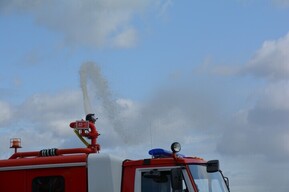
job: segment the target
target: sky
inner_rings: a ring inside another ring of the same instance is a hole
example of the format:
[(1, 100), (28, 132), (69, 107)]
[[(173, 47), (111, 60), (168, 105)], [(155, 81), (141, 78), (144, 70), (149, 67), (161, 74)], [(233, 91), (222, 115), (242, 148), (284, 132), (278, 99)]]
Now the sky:
[(40, 150), (46, 148), (67, 148), (84, 146), (69, 127), (70, 122), (85, 118), (86, 113), (95, 113), (98, 118), (96, 124), (100, 135), (98, 141), (101, 146), (101, 153), (109, 153), (128, 159), (148, 158), (147, 150), (159, 147), (169, 149), (172, 142), (181, 142), (183, 155), (203, 157), (208, 160), (219, 158), (224, 175), (230, 178), (231, 191), (263, 192), (272, 191), (289, 192), (289, 128), (289, 0), (194, 0), (190, 1), (162, 0), (97, 0), (77, 1), (53, 0), (47, 1), (25, 0), (0, 0), (0, 158), (8, 158), (13, 152), (10, 148), (10, 138), (21, 138), (23, 151)]

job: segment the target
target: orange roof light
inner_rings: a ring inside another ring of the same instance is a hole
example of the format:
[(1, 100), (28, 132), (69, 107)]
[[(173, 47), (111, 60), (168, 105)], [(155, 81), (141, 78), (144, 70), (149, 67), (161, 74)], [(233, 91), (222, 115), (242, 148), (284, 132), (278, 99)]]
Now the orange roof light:
[(19, 138), (11, 138), (10, 141), (10, 148), (16, 148), (14, 149), (21, 148), (21, 139)]

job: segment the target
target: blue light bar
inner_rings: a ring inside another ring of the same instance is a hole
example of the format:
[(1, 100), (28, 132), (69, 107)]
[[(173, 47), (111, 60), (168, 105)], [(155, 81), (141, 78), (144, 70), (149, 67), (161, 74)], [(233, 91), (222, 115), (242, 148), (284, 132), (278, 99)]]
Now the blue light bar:
[(151, 149), (149, 152), (149, 154), (153, 156), (155, 158), (161, 158), (168, 157), (172, 157), (172, 152), (159, 148), (154, 148), (156, 149)]
[[(159, 148), (154, 148), (156, 149), (152, 149), (148, 152), (150, 156), (151, 155), (155, 158), (159, 158), (172, 157), (173, 155), (171, 154), (174, 154), (170, 151)], [(180, 154), (175, 154), (179, 157), (185, 157), (184, 155)]]

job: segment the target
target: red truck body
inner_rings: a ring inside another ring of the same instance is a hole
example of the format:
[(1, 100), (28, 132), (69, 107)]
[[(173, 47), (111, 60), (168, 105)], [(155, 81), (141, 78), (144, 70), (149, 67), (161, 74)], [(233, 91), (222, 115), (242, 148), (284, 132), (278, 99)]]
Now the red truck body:
[[(218, 161), (206, 161), (197, 157), (186, 157), (177, 153), (176, 149), (180, 150), (180, 145), (177, 143), (175, 150), (172, 144), (172, 152), (161, 149), (154, 149), (149, 152), (151, 158), (136, 160), (123, 160), (108, 154), (103, 154), (99, 153), (100, 147), (97, 142), (98, 133), (93, 123), (84, 121), (80, 123), (77, 121), (70, 124), (70, 127), (74, 129), (77, 135), (86, 144), (87, 148), (61, 149), (50, 149), (38, 151), (26, 152), (16, 152), (21, 144), (12, 141), (12, 148), (15, 148), (15, 153), (8, 159), (0, 160), (0, 191), (3, 192), (180, 192), (195, 192), (199, 191), (218, 192), (229, 192), (228, 182), (219, 169)], [(90, 139), (91, 143), (86, 142), (83, 137)]]

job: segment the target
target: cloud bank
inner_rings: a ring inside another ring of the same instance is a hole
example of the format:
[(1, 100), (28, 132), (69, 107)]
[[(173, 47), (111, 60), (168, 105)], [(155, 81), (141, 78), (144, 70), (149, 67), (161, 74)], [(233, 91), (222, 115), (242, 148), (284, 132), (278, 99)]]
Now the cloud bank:
[[(231, 112), (219, 127), (224, 126), (218, 130), (222, 133), (220, 139), (216, 141), (216, 151), (221, 155), (234, 161), (241, 161), (241, 166), (245, 170), (239, 175), (232, 175), (237, 179), (242, 179), (246, 186), (245, 188), (241, 183), (233, 183), (236, 191), (245, 191), (248, 186), (254, 191), (268, 191), (272, 190), (285, 191), (289, 190), (288, 180), (284, 179), (289, 177), (287, 170), (289, 169), (289, 142), (288, 138), (289, 132), (288, 128), (289, 122), (289, 107), (288, 103), (289, 93), (289, 33), (284, 36), (275, 40), (266, 40), (247, 62), (240, 64), (220, 65), (214, 64), (211, 60), (207, 60), (196, 69), (195, 74), (208, 75), (212, 78), (216, 77), (231, 80), (238, 77), (239, 81), (249, 82), (245, 89), (242, 87), (232, 87), (238, 92), (246, 91), (244, 102), (238, 109)], [(279, 175), (279, 179), (271, 178), (275, 174)]]
[(255, 54), (247, 64), (239, 69), (238, 73), (243, 74), (250, 74), (258, 77), (265, 78), (270, 80), (274, 80), (289, 79), (289, 63), (288, 65), (289, 57), (289, 33), (281, 38), (277, 40), (265, 41), (262, 46)]
[[(282, 178), (288, 178), (288, 172), (289, 150), (288, 130), (289, 120), (289, 107), (288, 103), (289, 93), (289, 51), (289, 34), (276, 40), (265, 41), (261, 47), (247, 63), (237, 68), (233, 68), (226, 66), (217, 67), (213, 71), (225, 71), (230, 73), (217, 73), (224, 75), (244, 77), (249, 76), (253, 79), (258, 79), (263, 81), (262, 86), (257, 90), (253, 90), (254, 94), (247, 97), (254, 97), (254, 102), (249, 107), (241, 108), (235, 114), (228, 124), (220, 141), (217, 146), (217, 150), (222, 154), (233, 157), (237, 157), (247, 165), (247, 168), (253, 170), (248, 172), (256, 171), (247, 175), (253, 175), (251, 179), (252, 186), (257, 183), (260, 187), (255, 189), (268, 191), (272, 190), (285, 191), (289, 190), (286, 179)], [(278, 174), (280, 179), (273, 179), (271, 175)], [(264, 181), (268, 181), (268, 185), (264, 185)]]
[(116, 0), (105, 0), (69, 1), (59, 0), (44, 1), (26, 0), (28, 1), (10, 0), (5, 0), (0, 2), (0, 13), (5, 14), (27, 14), (33, 16), (37, 24), (46, 28), (59, 33), (63, 38), (66, 45), (77, 47), (82, 46), (99, 47), (109, 47), (126, 48), (135, 46), (138, 40), (138, 30), (136, 26), (136, 18), (140, 19), (145, 12), (152, 7), (157, 7), (157, 12), (163, 11), (164, 5), (168, 6), (167, 0), (150, 1), (152, 0), (141, 0), (137, 1), (131, 0), (124, 0), (120, 1)]

